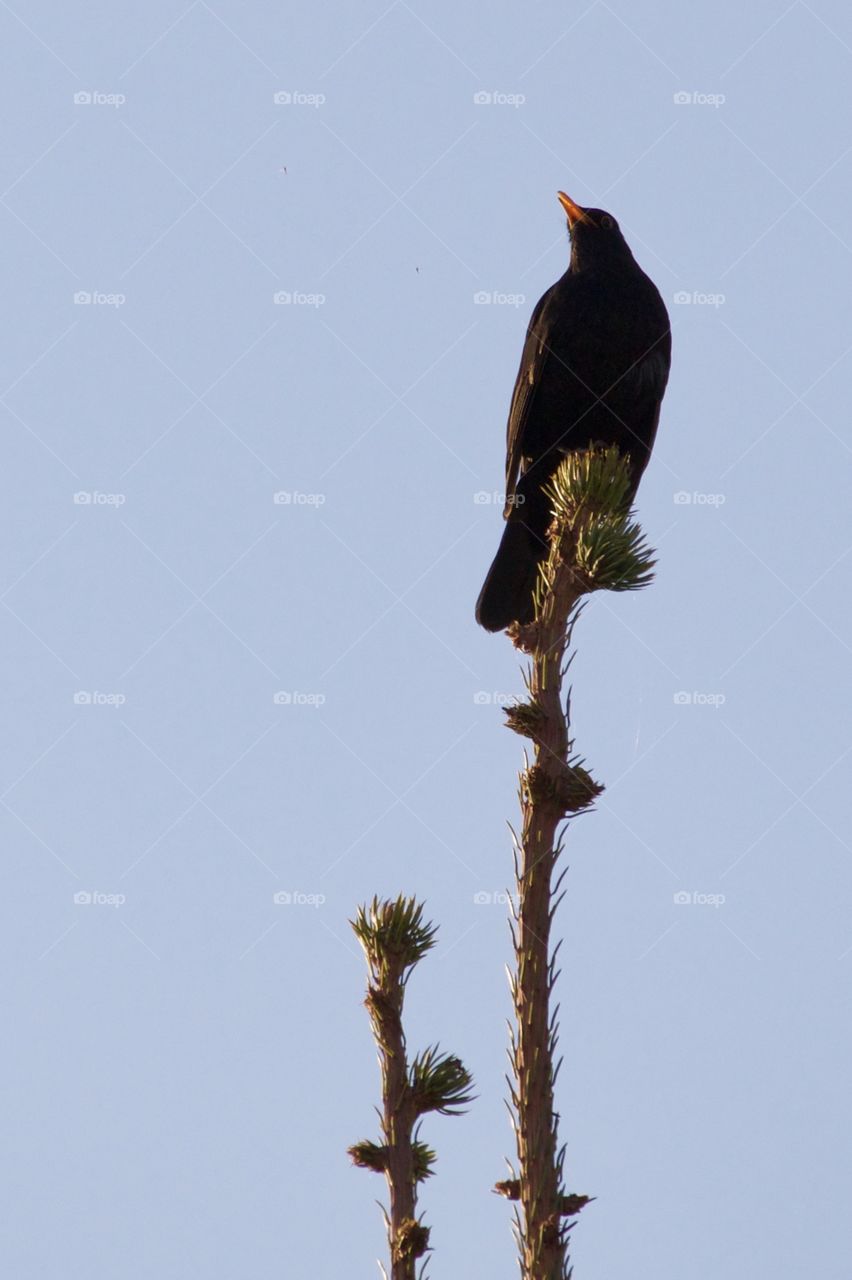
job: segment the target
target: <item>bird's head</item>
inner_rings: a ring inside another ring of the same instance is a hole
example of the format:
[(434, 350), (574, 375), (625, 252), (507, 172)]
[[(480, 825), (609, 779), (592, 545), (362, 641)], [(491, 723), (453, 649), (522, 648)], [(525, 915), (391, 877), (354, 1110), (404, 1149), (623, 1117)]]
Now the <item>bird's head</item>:
[(608, 263), (616, 264), (632, 258), (632, 254), (614, 217), (605, 211), (594, 208), (582, 208), (563, 192), (558, 192), (558, 198), (566, 214), (571, 243), (571, 269), (576, 271), (591, 266), (604, 266)]

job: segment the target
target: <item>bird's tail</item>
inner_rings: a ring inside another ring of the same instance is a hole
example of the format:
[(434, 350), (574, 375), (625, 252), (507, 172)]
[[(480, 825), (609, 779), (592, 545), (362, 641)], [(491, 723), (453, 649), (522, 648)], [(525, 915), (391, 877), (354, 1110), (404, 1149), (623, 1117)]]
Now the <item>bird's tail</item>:
[(510, 518), (506, 523), (497, 553), (487, 575), (476, 605), (476, 621), (490, 633), (504, 630), (514, 621), (527, 624), (534, 619), (533, 591), (536, 585), (538, 561), (543, 548), (540, 542), (526, 525), (519, 519)]

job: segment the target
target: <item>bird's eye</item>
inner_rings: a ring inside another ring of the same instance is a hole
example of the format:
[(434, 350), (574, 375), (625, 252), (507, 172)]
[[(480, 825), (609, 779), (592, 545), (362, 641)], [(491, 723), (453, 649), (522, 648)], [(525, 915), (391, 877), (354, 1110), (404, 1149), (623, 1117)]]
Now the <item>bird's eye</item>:
[(600, 219), (600, 224), (601, 228), (606, 229), (612, 229), (615, 224), (613, 219), (609, 215), (605, 215)]

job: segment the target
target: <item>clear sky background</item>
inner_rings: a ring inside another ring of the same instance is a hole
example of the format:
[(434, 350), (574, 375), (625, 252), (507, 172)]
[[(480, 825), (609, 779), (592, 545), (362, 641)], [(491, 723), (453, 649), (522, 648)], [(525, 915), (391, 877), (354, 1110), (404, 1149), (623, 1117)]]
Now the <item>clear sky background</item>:
[(407, 1028), (412, 1049), (438, 1039), (473, 1070), (480, 1096), (466, 1119), (427, 1121), (440, 1163), (420, 1202), (433, 1229), (433, 1276), (517, 1274), (508, 1205), (490, 1192), (513, 1148), (505, 1111), (507, 906), (521, 741), (503, 728), (500, 702), (522, 691), (520, 660), (508, 641), (477, 629), (472, 606), (500, 535), (505, 419), (529, 312), (567, 263), (568, 244), (556, 190), (612, 211), (671, 307), (675, 358), (655, 453), (639, 494), (640, 519), (661, 560), (655, 586), (634, 596), (596, 596), (576, 630), (574, 735), (606, 794), (567, 836), (568, 896), (560, 912), (563, 1071), (558, 1098), (569, 1190), (597, 1196), (573, 1233), (576, 1277), (849, 1277), (852, 876), (850, 872), (850, 368), (852, 364), (852, 13), (836, 0), (461, 5), (398, 0), (287, 9), (266, 0), (72, 4), (0, 4), (2, 385), (2, 847), (4, 1275), (88, 1280), (373, 1275), (384, 1248), (379, 1179), (350, 1167), (345, 1147), (375, 1133), (378, 1074), (362, 999), (365, 968), (346, 919), (372, 894), (416, 893), (440, 928), (439, 946), (411, 980)]

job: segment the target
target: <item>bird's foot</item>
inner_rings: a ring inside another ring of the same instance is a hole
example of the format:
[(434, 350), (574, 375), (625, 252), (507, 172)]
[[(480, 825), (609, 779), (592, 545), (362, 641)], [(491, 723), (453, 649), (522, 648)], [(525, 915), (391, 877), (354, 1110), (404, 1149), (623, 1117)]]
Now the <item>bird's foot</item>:
[(507, 629), (507, 634), (516, 648), (526, 653), (534, 652), (539, 642), (540, 630), (537, 622), (525, 623), (513, 622)]

